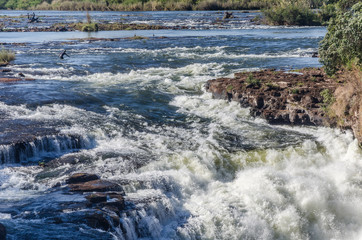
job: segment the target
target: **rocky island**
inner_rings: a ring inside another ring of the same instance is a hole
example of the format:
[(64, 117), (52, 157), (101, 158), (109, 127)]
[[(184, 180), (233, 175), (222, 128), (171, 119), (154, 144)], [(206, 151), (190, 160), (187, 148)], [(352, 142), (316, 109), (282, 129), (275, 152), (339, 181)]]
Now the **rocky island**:
[(242, 107), (250, 107), (250, 111), (253, 116), (262, 117), (272, 124), (311, 125), (318, 126), (339, 127), (345, 129), (352, 129), (359, 142), (362, 142), (362, 115), (360, 111), (362, 105), (360, 88), (361, 90), (360, 72), (354, 72), (355, 76), (351, 76), (352, 72), (340, 72), (331, 78), (321, 68), (307, 68), (294, 71), (286, 71), (266, 70), (254, 72), (250, 72), (236, 73), (234, 78), (221, 78), (209, 80), (205, 86), (207, 90), (212, 93), (213, 97), (229, 100), (238, 101)]

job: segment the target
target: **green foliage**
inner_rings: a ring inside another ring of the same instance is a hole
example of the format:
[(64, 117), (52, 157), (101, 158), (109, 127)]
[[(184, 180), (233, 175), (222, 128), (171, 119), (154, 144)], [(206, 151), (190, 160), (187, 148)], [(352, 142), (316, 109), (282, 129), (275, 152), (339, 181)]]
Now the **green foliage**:
[(323, 99), (324, 106), (327, 107), (331, 105), (332, 105), (332, 104), (335, 100), (334, 96), (333, 95), (329, 89), (325, 89), (321, 91), (320, 94)]
[(321, 42), (319, 50), (320, 56), (320, 60), (325, 66), (326, 74), (332, 75), (340, 68), (353, 65), (362, 66), (362, 3), (356, 3), (349, 11), (345, 12), (338, 10), (336, 17), (332, 18), (328, 27), (328, 31), (325, 37)]
[(256, 87), (260, 87), (261, 86), (261, 82), (260, 79), (258, 79), (254, 78), (253, 74), (251, 72), (246, 79), (246, 84), (247, 82), (248, 86)]
[[(131, 10), (148, 10), (152, 11), (159, 10), (228, 10), (255, 9), (272, 8), (277, 4), (286, 0), (0, 0), (0, 9), (6, 8), (15, 9), (32, 9), (34, 8), (44, 10), (104, 10), (116, 10), (120, 11)], [(297, 0), (297, 2), (308, 2), (308, 6), (312, 7), (312, 8), (321, 6), (321, 2), (326, 1), (327, 0)]]
[(291, 89), (290, 93), (295, 94), (299, 94), (299, 89), (298, 88), (294, 88), (292, 89)]
[(15, 53), (9, 50), (7, 50), (3, 48), (4, 49), (0, 50), (0, 63), (5, 64), (6, 64), (14, 60), (15, 60)]
[(94, 32), (98, 31), (98, 24), (96, 23), (85, 23), (81, 25), (81, 31), (86, 32)]
[(231, 92), (233, 90), (233, 86), (232, 85), (228, 85), (226, 89), (228, 91), (226, 92)]
[(312, 12), (310, 8), (302, 4), (296, 3), (288, 3), (290, 4), (276, 6), (276, 7), (263, 10), (266, 20), (269, 24), (276, 25), (297, 25), (301, 26), (312, 25), (319, 25), (321, 24), (316, 14)]
[(336, 4), (325, 4), (321, 7), (321, 11), (318, 14), (319, 18), (323, 25), (327, 25), (330, 19), (336, 17), (336, 13), (337, 9)]

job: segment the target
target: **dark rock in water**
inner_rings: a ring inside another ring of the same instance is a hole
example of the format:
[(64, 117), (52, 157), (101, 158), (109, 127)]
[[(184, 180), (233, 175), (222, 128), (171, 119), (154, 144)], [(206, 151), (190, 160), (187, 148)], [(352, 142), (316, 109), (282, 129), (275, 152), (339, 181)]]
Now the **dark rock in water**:
[[(123, 198), (122, 194), (116, 193), (95, 193), (90, 195), (86, 196), (86, 199), (92, 204), (96, 204), (92, 206), (94, 207), (101, 208), (105, 208), (110, 210), (114, 212), (118, 212), (124, 210), (125, 206), (124, 198)], [(93, 205), (88, 205), (91, 206)]]
[(123, 192), (123, 190), (121, 186), (119, 184), (115, 183), (105, 180), (97, 179), (99, 180), (95, 180), (82, 183), (73, 184), (69, 184), (70, 190), (76, 192), (101, 192), (114, 191), (118, 191)]
[(86, 199), (91, 203), (97, 203), (106, 202), (107, 200), (107, 194), (103, 193), (97, 193), (93, 194), (86, 196)]
[(26, 77), (25, 76), (24, 74), (20, 72), (19, 74), (18, 72), (18, 76), (22, 77)]
[(11, 72), (13, 70), (9, 69), (0, 69), (0, 72), (4, 72), (2, 73), (7, 72)]
[(44, 166), (46, 168), (55, 168), (66, 164), (73, 165), (86, 162), (91, 161), (91, 157), (89, 155), (78, 152), (74, 153), (73, 153), (62, 156), (45, 163)]
[(99, 179), (99, 177), (98, 176), (94, 174), (82, 173), (76, 173), (69, 177), (66, 181), (67, 184), (74, 184), (83, 183)]
[(6, 236), (7, 234), (6, 229), (4, 225), (0, 223), (0, 240), (6, 240)]
[(44, 167), (50, 168), (54, 168), (63, 165), (68, 164), (73, 165), (78, 163), (79, 161), (77, 157), (78, 156), (70, 155), (72, 156), (67, 156), (55, 159), (52, 160), (44, 164)]
[(87, 225), (88, 225), (93, 228), (95, 228), (102, 229), (106, 231), (110, 230), (112, 226), (109, 218), (111, 218), (105, 214), (104, 213), (99, 211), (90, 215), (86, 216)]

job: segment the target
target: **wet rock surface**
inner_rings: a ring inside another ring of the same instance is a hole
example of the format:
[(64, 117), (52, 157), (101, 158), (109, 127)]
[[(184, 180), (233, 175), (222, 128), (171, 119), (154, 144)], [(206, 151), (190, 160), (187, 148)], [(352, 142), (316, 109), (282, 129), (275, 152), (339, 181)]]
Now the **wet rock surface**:
[(327, 114), (328, 103), (327, 95), (333, 96), (335, 89), (343, 83), (327, 76), (322, 69), (302, 69), (295, 72), (288, 72), (271, 70), (267, 70), (255, 72), (236, 73), (234, 78), (221, 78), (207, 81), (206, 89), (214, 95), (212, 97), (236, 101), (240, 103), (242, 107), (250, 107), (250, 111), (253, 116), (262, 117), (272, 124), (312, 125), (319, 126), (335, 126), (335, 120)]
[(6, 229), (4, 225), (0, 223), (0, 240), (6, 240), (6, 236), (7, 234)]
[(96, 179), (98, 180), (94, 180), (80, 183), (70, 184), (69, 185), (71, 191), (80, 192), (98, 192), (117, 191), (122, 191), (122, 187), (117, 184), (106, 180)]
[[(7, 68), (0, 68), (0, 83), (9, 83), (21, 81), (34, 81), (35, 79), (27, 77), (22, 73), (13, 72), (11, 69)], [(10, 64), (2, 64), (4, 65), (0, 65), (0, 67), (6, 67)]]
[(96, 174), (80, 173), (76, 173), (69, 177), (66, 181), (71, 192), (76, 192), (85, 194), (88, 192), (93, 192), (84, 196), (87, 201), (86, 206), (87, 209), (85, 219), (87, 225), (93, 228), (99, 228), (108, 231), (120, 225), (121, 212), (125, 210), (124, 192), (122, 187), (116, 183), (101, 179)]
[(69, 177), (66, 182), (68, 184), (74, 184), (83, 183), (95, 180), (97, 180), (100, 178), (97, 175), (93, 174), (80, 173), (76, 173)]
[(84, 148), (88, 148), (88, 142), (82, 136), (74, 134), (62, 134), (56, 127), (57, 122), (54, 120), (54, 127), (50, 126), (44, 127), (46, 125), (42, 122), (23, 119), (7, 119), (4, 113), (0, 118), (0, 163), (0, 164), (9, 163), (26, 163), (31, 162), (31, 158), (51, 155), (57, 157), (65, 153), (77, 151)]
[[(189, 28), (182, 26), (176, 26), (172, 27), (157, 25), (142, 24), (126, 23), (97, 23), (98, 31), (106, 31), (129, 30), (156, 30), (167, 29), (174, 30), (185, 29)], [(83, 23), (58, 23), (48, 27), (40, 26), (32, 26), (24, 28), (4, 28), (0, 29), (0, 32), (59, 32), (78, 31), (82, 31)]]

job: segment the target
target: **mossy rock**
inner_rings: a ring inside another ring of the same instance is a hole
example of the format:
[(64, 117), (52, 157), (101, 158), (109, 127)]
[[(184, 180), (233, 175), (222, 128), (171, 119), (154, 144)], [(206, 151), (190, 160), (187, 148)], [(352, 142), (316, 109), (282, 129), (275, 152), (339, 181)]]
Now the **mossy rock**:
[(83, 24), (82, 28), (81, 26), (81, 31), (86, 32), (97, 32), (98, 30), (98, 24), (96, 23), (91, 23), (87, 24)]

